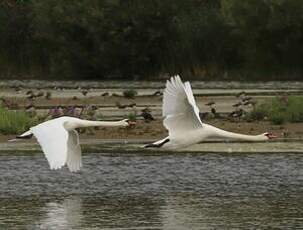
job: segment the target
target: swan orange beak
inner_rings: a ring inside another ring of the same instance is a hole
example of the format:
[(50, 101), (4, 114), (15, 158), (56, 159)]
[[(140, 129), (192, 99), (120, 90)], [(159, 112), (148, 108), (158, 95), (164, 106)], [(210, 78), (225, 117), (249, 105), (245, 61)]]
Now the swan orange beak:
[(136, 122), (134, 121), (129, 121), (131, 120), (127, 121), (127, 123), (128, 123), (130, 127), (134, 127), (136, 124)]
[(266, 135), (269, 139), (273, 139), (278, 137), (278, 136), (272, 133), (267, 133)]

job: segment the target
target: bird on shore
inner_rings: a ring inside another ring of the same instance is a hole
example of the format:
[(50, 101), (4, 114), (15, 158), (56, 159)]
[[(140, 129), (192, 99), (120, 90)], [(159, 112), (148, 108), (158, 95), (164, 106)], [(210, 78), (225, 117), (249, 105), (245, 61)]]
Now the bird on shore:
[(241, 106), (242, 106), (242, 102), (239, 102), (232, 105), (232, 106), (237, 108)]
[(204, 105), (211, 107), (216, 104), (215, 103), (214, 101), (211, 101), (207, 103)]
[(199, 114), (199, 110), (196, 104), (191, 87), (190, 83), (188, 82), (183, 83), (180, 77), (178, 76), (173, 77), (166, 83), (166, 87), (164, 93), (162, 111), (164, 118), (165, 116), (163, 123), (168, 131), (169, 135), (163, 139), (150, 144), (145, 145), (146, 148), (161, 148), (174, 149), (186, 147), (200, 142), (208, 138), (219, 138), (252, 141), (264, 141), (277, 137), (269, 132), (257, 135), (247, 135), (226, 131), (207, 124), (201, 121)]
[(78, 133), (76, 129), (78, 128), (93, 127), (97, 126), (108, 127), (125, 127), (135, 125), (135, 123), (127, 119), (122, 120), (118, 121), (99, 121), (83, 120), (78, 118), (72, 117), (65, 116), (46, 121), (35, 126), (30, 128), (29, 130), (18, 136), (14, 139), (8, 141), (12, 142), (23, 139), (29, 139), (35, 136), (43, 151), (51, 169), (60, 169), (66, 164), (71, 172), (75, 172), (79, 170), (82, 166), (82, 156)]
[(51, 92), (47, 91), (45, 97), (45, 99), (50, 100), (52, 95)]
[(156, 96), (160, 96), (164, 94), (160, 91), (158, 90), (156, 91), (151, 95)]
[(258, 103), (255, 101), (254, 101), (248, 100), (250, 101), (246, 101), (242, 104), (245, 106), (249, 106), (256, 107), (254, 106)]
[(246, 92), (245, 91), (241, 91), (235, 95), (237, 98), (240, 98), (246, 95)]
[(144, 108), (146, 109), (141, 110), (141, 115), (144, 119), (144, 121), (148, 123), (149, 122), (155, 120), (151, 113), (150, 109), (148, 108)]
[(233, 111), (227, 116), (234, 118), (241, 118), (244, 114), (245, 113), (243, 109), (239, 108), (241, 109), (238, 109), (234, 111)]
[(109, 96), (109, 93), (107, 92), (105, 92), (100, 95), (104, 97), (106, 96)]
[(88, 90), (85, 89), (81, 91), (82, 95), (85, 96), (88, 94)]
[(252, 98), (253, 97), (245, 96), (246, 97), (242, 98), (242, 102), (246, 102), (251, 100)]

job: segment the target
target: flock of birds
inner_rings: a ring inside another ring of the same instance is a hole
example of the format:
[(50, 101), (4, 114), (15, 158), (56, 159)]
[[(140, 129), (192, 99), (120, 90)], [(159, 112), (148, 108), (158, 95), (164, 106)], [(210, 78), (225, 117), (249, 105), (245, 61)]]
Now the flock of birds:
[[(241, 140), (250, 141), (264, 141), (277, 137), (268, 132), (257, 135), (247, 135), (230, 132), (220, 129), (208, 124), (204, 123), (194, 98), (190, 83), (188, 82), (183, 83), (180, 77), (177, 75), (168, 80), (163, 94), (162, 113), (164, 118), (163, 124), (168, 131), (168, 136), (158, 141), (148, 144), (142, 147), (149, 148), (157, 148), (172, 149), (183, 148), (200, 142), (209, 138), (220, 138)], [(80, 147), (78, 129), (88, 127), (124, 127), (137, 125), (133, 120), (125, 119), (118, 121), (95, 121), (72, 116), (62, 116), (43, 122), (31, 128), (24, 133), (9, 141), (15, 141), (23, 139), (28, 139), (35, 136), (43, 151), (47, 159), (51, 169), (58, 169), (66, 165), (73, 172), (80, 170), (82, 164), (81, 149)], [(141, 116), (148, 122), (153, 121), (155, 118), (151, 115), (151, 111), (148, 107), (142, 110)], [(238, 96), (241, 98), (241, 104), (246, 105), (252, 100), (242, 93)], [(206, 104), (213, 109), (212, 112), (216, 114), (214, 106), (215, 102)], [(239, 108), (240, 105), (234, 106)]]

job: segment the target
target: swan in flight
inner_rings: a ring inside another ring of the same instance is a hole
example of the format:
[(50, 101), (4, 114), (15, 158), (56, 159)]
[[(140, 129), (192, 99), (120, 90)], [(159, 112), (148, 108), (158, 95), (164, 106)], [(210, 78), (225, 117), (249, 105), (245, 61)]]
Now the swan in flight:
[(51, 169), (59, 169), (66, 164), (71, 172), (75, 172), (79, 170), (82, 165), (81, 149), (79, 141), (79, 136), (76, 130), (78, 128), (90, 127), (94, 126), (111, 127), (121, 126), (124, 127), (133, 125), (136, 123), (126, 119), (112, 122), (108, 121), (97, 121), (83, 120), (78, 118), (72, 117), (65, 116), (50, 120), (49, 120), (32, 127), (24, 133), (9, 141), (15, 141), (19, 139), (28, 139), (35, 135), (38, 142), (41, 146), (44, 153), (47, 159)]
[(252, 141), (265, 141), (276, 137), (276, 136), (268, 132), (258, 135), (247, 135), (230, 132), (220, 129), (202, 122), (199, 114), (199, 110), (196, 104), (191, 87), (190, 83), (188, 82), (183, 83), (178, 74), (167, 81), (163, 97), (162, 111), (164, 119), (163, 123), (169, 133), (168, 137), (153, 143), (143, 146), (147, 148), (151, 147), (173, 149), (186, 147), (200, 142), (208, 138), (221, 138), (241, 140)]

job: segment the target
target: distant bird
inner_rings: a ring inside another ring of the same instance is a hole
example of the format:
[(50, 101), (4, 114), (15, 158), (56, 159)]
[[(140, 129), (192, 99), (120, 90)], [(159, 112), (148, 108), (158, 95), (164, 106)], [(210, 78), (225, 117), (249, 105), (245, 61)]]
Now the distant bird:
[(16, 92), (20, 92), (21, 91), (21, 87), (18, 86), (14, 87), (14, 88)]
[(232, 105), (234, 107), (239, 107), (243, 104), (240, 102), (237, 103)]
[(229, 115), (229, 117), (237, 118), (241, 118), (244, 114), (244, 110), (242, 109), (237, 109), (239, 110), (232, 111)]
[(102, 94), (100, 95), (102, 96), (109, 96), (109, 94), (110, 93), (106, 92)]
[(149, 112), (150, 114), (151, 110), (149, 107), (147, 107), (141, 110), (141, 111), (145, 112)]
[(78, 128), (92, 127), (96, 126), (113, 127), (120, 126), (124, 127), (136, 124), (126, 119), (118, 121), (97, 121), (83, 120), (78, 118), (65, 116), (59, 118), (53, 119), (42, 123), (30, 128), (29, 130), (22, 134), (9, 141), (15, 141), (19, 139), (30, 139), (34, 135), (41, 146), (44, 153), (47, 159), (51, 169), (60, 169), (66, 164), (71, 172), (75, 172), (81, 169), (82, 163), (82, 157), (81, 148), (79, 142), (79, 136), (76, 130)]
[(164, 92), (163, 105), (163, 115), (165, 118), (163, 122), (164, 125), (168, 130), (169, 135), (163, 139), (150, 144), (145, 145), (146, 148), (163, 148), (170, 149), (183, 148), (200, 142), (208, 138), (222, 138), (252, 141), (265, 141), (277, 136), (267, 132), (259, 135), (245, 135), (226, 131), (207, 124), (202, 122), (199, 116), (199, 111), (194, 98), (191, 87), (189, 82), (183, 83), (178, 75), (170, 79), (166, 84), (166, 88)]
[(45, 97), (45, 99), (50, 100), (52, 95), (51, 92), (47, 91)]
[(34, 105), (32, 102), (30, 103), (26, 106), (25, 105), (25, 110), (29, 110), (36, 107)]
[(81, 91), (82, 95), (86, 96), (88, 94), (88, 90), (83, 90)]
[(238, 93), (234, 96), (236, 96), (238, 98), (246, 95), (246, 92), (244, 91), (242, 91)]
[(205, 104), (207, 106), (211, 106), (215, 105), (215, 102), (213, 101), (211, 101)]
[(245, 101), (243, 104), (243, 105), (248, 106), (253, 106), (253, 107), (258, 103), (256, 101), (252, 101), (248, 100), (249, 101)]
[(127, 105), (123, 105), (119, 102), (116, 102), (116, 107), (120, 109), (124, 109), (128, 106)]
[(32, 94), (28, 96), (27, 99), (32, 100), (36, 97), (34, 96), (36, 95)]
[(32, 95), (34, 93), (32, 92), (34, 91), (30, 90), (26, 92), (26, 95)]
[(155, 120), (151, 113), (150, 114), (150, 110), (145, 108), (146, 109), (141, 110), (141, 116), (144, 118), (145, 122), (149, 122)]
[(136, 106), (136, 103), (131, 103), (127, 106), (131, 108), (132, 108)]
[(154, 92), (153, 95), (154, 96), (160, 96), (164, 94), (160, 91), (158, 90)]
[(244, 102), (249, 101), (253, 98), (251, 97), (245, 96), (247, 97), (242, 98), (243, 103)]
[(208, 112), (202, 113), (203, 112), (199, 112), (199, 116), (202, 121), (204, 119), (208, 116)]

